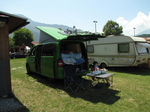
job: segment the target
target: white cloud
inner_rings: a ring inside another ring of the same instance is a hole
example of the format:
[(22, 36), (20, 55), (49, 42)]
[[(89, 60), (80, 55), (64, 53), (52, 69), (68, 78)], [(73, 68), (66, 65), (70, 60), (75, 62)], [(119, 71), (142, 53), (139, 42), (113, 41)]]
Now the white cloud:
[(134, 32), (133, 27), (137, 28), (135, 30), (135, 34), (137, 34), (145, 30), (146, 30), (150, 29), (150, 13), (149, 11), (149, 15), (145, 15), (144, 13), (140, 12), (139, 12), (135, 18), (129, 21), (130, 20), (127, 20), (123, 17), (119, 17), (116, 21), (118, 24), (119, 22), (119, 25), (123, 26), (123, 34), (128, 35), (134, 35)]

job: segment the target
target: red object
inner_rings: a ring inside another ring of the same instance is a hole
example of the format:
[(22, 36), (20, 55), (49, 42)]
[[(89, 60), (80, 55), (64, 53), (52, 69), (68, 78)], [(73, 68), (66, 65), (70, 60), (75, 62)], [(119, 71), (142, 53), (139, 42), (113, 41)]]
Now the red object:
[(63, 62), (64, 61), (60, 60), (58, 62), (58, 67), (63, 67)]
[(99, 71), (101, 69), (98, 67), (94, 68), (96, 67), (91, 67), (91, 71)]
[(91, 67), (91, 71), (95, 71), (95, 67)]
[(101, 70), (100, 69), (98, 66), (96, 69), (95, 67), (96, 71), (97, 71)]

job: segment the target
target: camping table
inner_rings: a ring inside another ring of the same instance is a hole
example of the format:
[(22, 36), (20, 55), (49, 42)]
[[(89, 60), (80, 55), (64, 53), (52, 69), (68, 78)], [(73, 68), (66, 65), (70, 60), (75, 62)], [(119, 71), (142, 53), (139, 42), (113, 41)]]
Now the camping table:
[[(92, 81), (92, 83), (96, 82), (97, 84), (100, 83), (104, 82), (104, 83), (108, 84), (109, 81), (110, 86), (113, 86), (113, 77), (114, 73), (110, 73), (98, 74), (87, 73), (86, 76), (91, 77)], [(108, 82), (107, 83), (107, 81), (108, 81)]]

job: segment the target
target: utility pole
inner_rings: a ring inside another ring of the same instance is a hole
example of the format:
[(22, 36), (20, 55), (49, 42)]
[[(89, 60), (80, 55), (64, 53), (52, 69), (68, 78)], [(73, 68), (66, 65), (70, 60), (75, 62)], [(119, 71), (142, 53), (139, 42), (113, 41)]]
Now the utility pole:
[(134, 38), (135, 36), (135, 29), (137, 28), (133, 27), (134, 31)]
[(95, 34), (97, 32), (96, 27), (96, 25), (97, 21), (93, 21), (94, 24), (95, 22)]

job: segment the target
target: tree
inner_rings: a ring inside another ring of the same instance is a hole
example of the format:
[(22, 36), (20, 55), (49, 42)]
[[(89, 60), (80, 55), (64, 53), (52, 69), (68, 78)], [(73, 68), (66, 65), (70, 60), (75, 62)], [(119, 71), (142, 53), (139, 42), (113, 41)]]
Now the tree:
[(9, 46), (10, 48), (14, 46), (14, 42), (12, 38), (13, 37), (9, 37)]
[(122, 32), (123, 28), (121, 25), (120, 27), (118, 23), (111, 20), (109, 20), (105, 25), (103, 28), (103, 31), (105, 36), (112, 35), (121, 35), (123, 31)]
[(14, 45), (16, 46), (20, 46), (24, 45), (27, 46), (31, 46), (32, 44), (31, 43), (33, 40), (33, 35), (30, 30), (25, 28), (22, 28), (14, 32), (13, 41), (14, 41)]
[(140, 34), (142, 35), (138, 35), (135, 37), (150, 37), (150, 34)]

